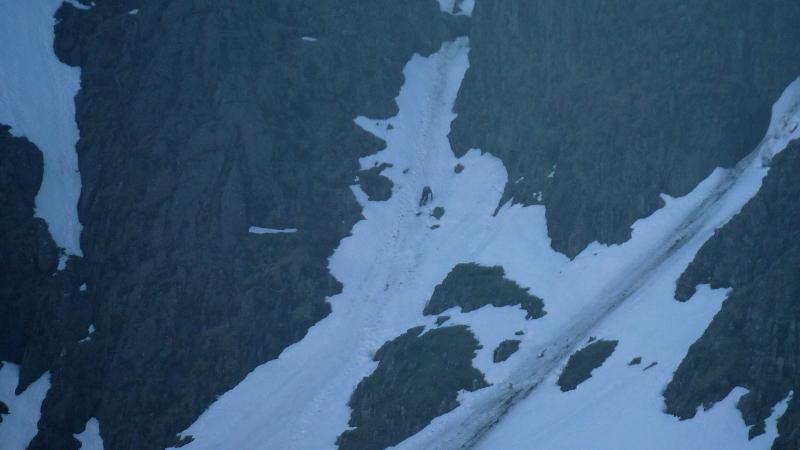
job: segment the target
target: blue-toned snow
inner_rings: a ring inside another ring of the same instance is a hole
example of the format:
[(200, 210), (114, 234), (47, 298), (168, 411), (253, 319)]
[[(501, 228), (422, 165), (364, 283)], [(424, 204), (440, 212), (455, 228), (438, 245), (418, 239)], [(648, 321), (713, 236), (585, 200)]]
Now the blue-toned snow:
[(99, 433), (99, 421), (95, 418), (90, 418), (85, 425), (85, 430), (81, 433), (73, 435), (81, 442), (81, 450), (103, 450), (103, 441)]
[[(51, 234), (57, 245), (65, 250), (66, 255), (82, 255), (79, 238), (82, 227), (78, 219), (77, 206), (81, 185), (77, 156), (75, 148), (79, 135), (75, 119), (74, 97), (80, 87), (80, 69), (67, 66), (59, 61), (53, 51), (55, 14), (62, 0), (0, 0), (0, 94), (0, 122), (12, 126), (11, 133), (16, 136), (25, 137), (38, 146), (44, 157), (44, 176), (36, 201), (36, 216), (46, 220)], [(64, 268), (64, 257), (59, 268)]]
[[(257, 368), (239, 385), (218, 399), (184, 434), (196, 437), (186, 449), (334, 449), (336, 437), (348, 427), (350, 411), (346, 404), (357, 383), (377, 367), (371, 356), (384, 343), (416, 325), (434, 326), (435, 317), (422, 317), (422, 311), (434, 288), (458, 262), (503, 265), (507, 277), (544, 299), (547, 316), (529, 322), (520, 307), (486, 307), (466, 314), (453, 307), (447, 325), (467, 324), (483, 345), (473, 361), (493, 386), (459, 396), (462, 405), (396, 447), (404, 449), (448, 449), (471, 445), (486, 449), (567, 448), (768, 448), (776, 434), (775, 421), (787, 404), (783, 402), (769, 420), (767, 434), (750, 441), (735, 402), (744, 390), (736, 389), (724, 401), (684, 422), (664, 413), (662, 391), (691, 344), (698, 339), (725, 299), (727, 291), (700, 286), (694, 297), (683, 304), (672, 299), (676, 280), (714, 230), (727, 222), (759, 190), (770, 157), (799, 135), (797, 108), (800, 84), (793, 83), (773, 109), (773, 121), (762, 144), (733, 170), (716, 170), (684, 198), (663, 196), (666, 206), (634, 224), (630, 242), (609, 246), (594, 243), (573, 260), (552, 250), (546, 229), (544, 206), (505, 205), (493, 216), (508, 177), (501, 160), (475, 149), (458, 159), (452, 154), (447, 137), (453, 118), (452, 106), (468, 64), (468, 40), (460, 37), (426, 59), (416, 54), (404, 69), (406, 82), (397, 98), (399, 114), (385, 121), (358, 117), (355, 123), (387, 142), (386, 150), (360, 160), (364, 170), (384, 162), (392, 164), (381, 173), (394, 181), (393, 195), (388, 201), (370, 202), (358, 185), (352, 187), (365, 215), (329, 260), (331, 272), (345, 285), (342, 293), (329, 299), (334, 312), (313, 327), (302, 341), (286, 349), (278, 358)], [(586, 344), (589, 336), (620, 340), (616, 351), (584, 384), (565, 394), (554, 384), (569, 355)], [(520, 350), (505, 362), (492, 364), (492, 350), (504, 339), (521, 339)], [(419, 201), (424, 186), (431, 186), (435, 200), (420, 209)], [(438, 205), (447, 211), (440, 221), (428, 214)], [(626, 365), (635, 356), (642, 356), (643, 365)], [(452, 169), (459, 163), (465, 167), (459, 175)]]
[(50, 386), (50, 376), (49, 372), (33, 383), (23, 392), (18, 397), (15, 393), (19, 378), (19, 365), (3, 361), (0, 371), (0, 401), (4, 402), (9, 408), (9, 414), (3, 416), (3, 420), (0, 424), (0, 450), (25, 450), (29, 443), (37, 433), (37, 423), (40, 417), (41, 405)]
[(294, 228), (285, 229), (281, 229), (265, 228), (252, 226), (249, 228), (249, 232), (255, 234), (265, 234), (288, 233), (293, 233), (298, 231)]
[[(593, 244), (572, 261), (549, 248), (543, 206), (504, 206), (495, 217), (493, 213), (508, 177), (500, 159), (474, 149), (456, 160), (447, 141), (455, 97), (468, 65), (468, 40), (461, 37), (427, 58), (415, 55), (405, 68), (406, 82), (396, 100), (401, 110), (395, 118), (378, 120), (359, 117), (355, 123), (387, 141), (387, 149), (360, 161), (364, 170), (384, 161), (393, 165), (381, 172), (395, 183), (391, 200), (371, 203), (357, 185), (352, 189), (363, 206), (365, 219), (357, 224), (330, 260), (330, 270), (345, 285), (342, 294), (330, 298), (333, 314), (310, 329), (305, 339), (285, 350), (278, 359), (258, 367), (240, 385), (224, 395), (184, 433), (197, 439), (186, 448), (333, 449), (336, 437), (348, 427), (350, 409), (345, 405), (356, 384), (376, 368), (371, 356), (382, 344), (418, 324), (432, 328), (435, 318), (420, 315), (434, 288), (457, 262), (504, 265), (507, 276), (544, 299), (547, 316), (530, 322), (519, 307), (486, 307), (466, 314), (452, 308), (447, 325), (467, 324), (484, 345), (473, 362), (493, 385), (472, 393), (460, 393), (461, 406), (396, 447), (405, 449), (494, 448), (668, 448), (768, 448), (776, 434), (776, 421), (786, 408), (788, 398), (778, 405), (767, 423), (767, 433), (748, 442), (747, 430), (734, 403), (745, 391), (738, 387), (725, 400), (685, 422), (663, 413), (662, 391), (688, 349), (718, 311), (727, 292), (702, 286), (686, 304), (672, 300), (675, 280), (713, 230), (725, 224), (759, 189), (771, 158), (798, 134), (798, 82), (792, 83), (773, 109), (773, 119), (763, 143), (733, 170), (718, 169), (686, 197), (664, 198), (667, 206), (635, 224), (631, 241), (619, 246)], [(62, 65), (52, 53), (54, 14), (60, 0), (0, 1), (0, 122), (13, 125), (12, 134), (27, 137), (45, 153), (45, 175), (36, 203), (36, 213), (47, 221), (56, 243), (69, 254), (81, 255), (76, 205), (81, 186), (74, 146), (78, 139), (73, 98), (79, 87), (79, 69)], [(24, 449), (35, 434), (40, 406), (50, 384), (47, 374), (17, 397), (18, 367), (7, 362), (0, 371), (0, 397), (11, 409), (0, 425), (0, 449)], [(554, 383), (570, 354), (585, 345), (589, 336), (620, 340), (615, 353), (574, 391), (562, 393)], [(492, 364), (492, 351), (500, 341), (513, 338), (522, 340), (519, 351), (503, 363)], [(91, 419), (77, 438), (89, 449), (102, 448), (97, 419)], [(442, 11), (470, 16), (475, 0), (438, 0)], [(435, 200), (421, 209), (418, 205), (423, 186), (431, 186)], [(251, 227), (253, 233), (293, 232), (297, 230)], [(448, 212), (440, 221), (428, 215), (438, 205)], [(641, 366), (626, 365), (635, 356), (643, 357)], [(466, 167), (459, 175), (452, 170), (458, 162)]]
[(475, 0), (437, 0), (440, 6), (440, 10), (447, 13), (452, 14), (458, 15), (471, 16), (474, 6)]

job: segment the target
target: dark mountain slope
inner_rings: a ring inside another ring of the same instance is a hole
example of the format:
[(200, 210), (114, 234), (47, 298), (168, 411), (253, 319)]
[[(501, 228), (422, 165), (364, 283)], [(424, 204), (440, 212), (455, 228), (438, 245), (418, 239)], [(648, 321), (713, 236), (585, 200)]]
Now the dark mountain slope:
[[(98, 417), (106, 449), (156, 449), (173, 444), (175, 434), (188, 426), (217, 396), (236, 385), (251, 369), (275, 357), (331, 311), (325, 297), (339, 293), (340, 283), (327, 272), (327, 259), (361, 214), (350, 187), (359, 171), (358, 157), (378, 151), (382, 143), (353, 124), (355, 116), (388, 117), (397, 112), (393, 100), (403, 82), (402, 69), (414, 52), (429, 54), (452, 35), (434, 0), (382, 3), (339, 1), (143, 1), (100, 1), (87, 11), (65, 4), (57, 14), (55, 52), (65, 62), (82, 68), (82, 89), (75, 99), (81, 138), (77, 146), (83, 183), (79, 212), (82, 224), (83, 271), (96, 332), (90, 343), (72, 346), (55, 368), (33, 449), (77, 448), (71, 434), (81, 431), (88, 417)], [(297, 233), (248, 234), (249, 226), (298, 229)]]
[(792, 390), (795, 394), (786, 413), (779, 423), (780, 436), (772, 447), (777, 449), (796, 448), (800, 445), (800, 419), (798, 394), (800, 390), (800, 252), (800, 142), (794, 141), (776, 157), (759, 193), (727, 225), (722, 228), (703, 246), (678, 282), (676, 298), (685, 302), (693, 293), (697, 284), (709, 282), (712, 288), (732, 287), (733, 291), (703, 335), (690, 349), (664, 393), (668, 412), (683, 418), (693, 417), (699, 406), (709, 407), (727, 396), (734, 387), (741, 386), (751, 390), (738, 404), (747, 425), (753, 425), (751, 436), (763, 433), (764, 419), (771, 414), (771, 408)]
[(525, 204), (544, 203), (547, 207), (548, 228), (554, 249), (575, 257), (589, 242), (620, 243), (630, 238), (630, 224), (660, 207), (659, 194), (685, 195), (717, 166), (731, 166), (758, 144), (768, 124), (771, 104), (800, 72), (800, 4), (791, 0), (715, 2), (648, 0), (585, 2), (548, 0), (485, 0), (476, 2), (471, 27), (470, 68), (459, 92), (450, 140), (458, 156), (475, 147), (501, 157), (510, 175), (503, 199)]
[(43, 292), (32, 292), (32, 287), (42, 285), (44, 280), (55, 271), (58, 261), (57, 249), (47, 230), (47, 224), (41, 218), (34, 218), (34, 200), (42, 181), (43, 171), (43, 157), (37, 147), (26, 139), (12, 137), (7, 125), (0, 125), (0, 211), (4, 212), (0, 216), (0, 271), (0, 360), (21, 363), (26, 342), (28, 338), (26, 330), (30, 314), (29, 307)]
[(86, 337), (91, 315), (90, 307), (79, 287), (79, 274), (80, 260), (70, 259), (65, 269), (57, 272), (59, 251), (49, 232), (47, 223), (43, 219), (34, 217), (35, 199), (43, 178), (43, 157), (41, 151), (26, 138), (12, 137), (7, 125), (0, 125), (0, 236), (0, 360), (23, 365), (16, 393), (22, 392), (64, 356), (65, 342), (69, 343), (66, 348), (72, 348), (78, 340)]

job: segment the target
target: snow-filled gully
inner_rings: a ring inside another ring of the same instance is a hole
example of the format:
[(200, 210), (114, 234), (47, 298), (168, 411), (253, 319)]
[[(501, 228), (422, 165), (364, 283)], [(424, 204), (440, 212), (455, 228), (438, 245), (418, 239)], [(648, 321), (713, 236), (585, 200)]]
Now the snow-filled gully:
[[(665, 448), (681, 448), (681, 439), (765, 448), (774, 429), (773, 417), (768, 434), (747, 442), (747, 430), (733, 408), (733, 398), (685, 423), (663, 413), (660, 392), (693, 341), (697, 339), (725, 299), (726, 291), (701, 287), (691, 300), (682, 304), (671, 298), (674, 282), (712, 231), (727, 222), (758, 190), (768, 168), (762, 165), (797, 135), (799, 85), (795, 81), (773, 109), (773, 122), (762, 144), (733, 170), (717, 170), (691, 193), (681, 198), (664, 197), (667, 206), (635, 224), (630, 242), (610, 247), (594, 243), (572, 261), (549, 248), (543, 206), (505, 205), (493, 216), (508, 177), (500, 159), (473, 149), (457, 160), (446, 139), (454, 116), (452, 108), (468, 63), (468, 38), (458, 38), (427, 58), (415, 55), (404, 70), (406, 82), (397, 98), (399, 115), (383, 121), (357, 117), (356, 124), (386, 141), (387, 148), (360, 161), (364, 169), (386, 162), (393, 165), (382, 172), (394, 182), (393, 196), (386, 202), (370, 202), (357, 185), (352, 189), (363, 206), (364, 216), (330, 259), (330, 271), (345, 285), (342, 293), (329, 299), (334, 312), (309, 330), (308, 336), (250, 374), (242, 383), (218, 399), (184, 434), (196, 439), (185, 448), (334, 449), (336, 437), (348, 427), (350, 411), (346, 404), (357, 383), (377, 367), (371, 356), (383, 343), (420, 324), (432, 328), (435, 317), (422, 317), (422, 311), (434, 288), (458, 262), (503, 265), (508, 276), (544, 300), (547, 316), (529, 322), (519, 307), (487, 307), (468, 313), (450, 309), (448, 325), (467, 324), (484, 346), (473, 361), (493, 386), (459, 396), (462, 405), (396, 447), (405, 449), (496, 448), (579, 448), (612, 408), (625, 405), (615, 417), (634, 431), (601, 438), (594, 431), (592, 448), (637, 448), (634, 439), (642, 434), (669, 433)], [(582, 346), (590, 335), (619, 340), (619, 347), (592, 378), (570, 393), (556, 392), (554, 378), (571, 353)], [(492, 364), (491, 353), (501, 340), (513, 338), (515, 331), (524, 331), (520, 350), (504, 363)], [(626, 366), (633, 355), (659, 363), (647, 372)], [(434, 200), (421, 208), (418, 202), (424, 187), (431, 187)], [(440, 221), (429, 215), (436, 205), (446, 210)], [(635, 426), (624, 421), (633, 414), (638, 420)], [(463, 173), (455, 174), (454, 165), (463, 164)]]

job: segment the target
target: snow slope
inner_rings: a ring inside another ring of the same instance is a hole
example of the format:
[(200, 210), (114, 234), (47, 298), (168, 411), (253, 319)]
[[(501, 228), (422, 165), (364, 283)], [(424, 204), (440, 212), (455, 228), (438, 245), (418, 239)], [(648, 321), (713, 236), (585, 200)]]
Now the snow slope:
[(78, 218), (77, 207), (81, 183), (75, 146), (79, 137), (75, 116), (74, 98), (80, 87), (80, 69), (67, 66), (59, 61), (53, 51), (55, 14), (62, 0), (0, 0), (0, 95), (0, 123), (12, 125), (12, 135), (29, 138), (44, 154), (44, 176), (36, 201), (36, 216), (46, 220), (51, 234), (57, 245), (65, 250), (66, 254), (81, 256), (80, 241), (81, 225)]
[[(456, 160), (447, 141), (455, 97), (468, 64), (468, 40), (460, 37), (426, 59), (416, 54), (404, 69), (406, 82), (397, 98), (399, 114), (385, 121), (359, 117), (355, 123), (386, 141), (387, 149), (361, 160), (364, 170), (384, 162), (393, 164), (381, 173), (394, 181), (393, 197), (386, 202), (370, 202), (357, 185), (352, 188), (364, 208), (364, 216), (330, 259), (330, 270), (345, 285), (342, 294), (329, 298), (334, 312), (312, 328), (302, 341), (286, 349), (278, 359), (260, 366), (235, 388), (222, 396), (184, 434), (196, 437), (187, 449), (261, 448), (310, 449), (335, 448), (335, 439), (347, 426), (350, 410), (345, 404), (357, 383), (377, 367), (371, 356), (384, 343), (416, 325), (433, 326), (434, 317), (422, 317), (422, 311), (434, 288), (457, 262), (503, 265), (508, 277), (545, 300), (546, 317), (528, 322), (520, 307), (486, 307), (464, 315), (455, 307), (447, 324), (468, 324), (484, 346), (473, 361), (493, 386), (460, 396), (463, 406), (437, 419), (420, 433), (397, 446), (404, 449), (463, 448), (587, 448), (642, 448), (642, 437), (658, 440), (665, 448), (768, 448), (774, 435), (775, 412), (767, 435), (747, 442), (747, 429), (733, 406), (740, 390), (711, 410), (683, 423), (664, 413), (661, 392), (692, 342), (698, 338), (720, 306), (727, 292), (702, 288), (689, 302), (680, 303), (671, 298), (676, 279), (714, 229), (723, 225), (758, 191), (770, 157), (800, 133), (796, 125), (800, 85), (796, 81), (776, 105), (768, 135), (756, 151), (731, 170), (718, 169), (685, 198), (664, 198), (667, 206), (635, 224), (631, 241), (610, 247), (594, 243), (572, 261), (550, 249), (543, 206), (505, 206), (493, 215), (508, 176), (500, 160), (474, 149)], [(554, 383), (569, 354), (582, 347), (590, 335), (620, 340), (618, 348), (593, 377), (570, 393), (561, 393)], [(490, 362), (494, 346), (524, 330), (520, 351), (501, 364)], [(636, 355), (659, 364), (649, 369), (626, 365)], [(433, 190), (433, 201), (421, 208), (418, 202), (424, 186)], [(436, 205), (447, 211), (440, 221), (429, 215)], [(452, 169), (459, 163), (466, 168), (458, 175)]]
[(3, 365), (0, 369), (0, 401), (4, 402), (9, 408), (9, 414), (4, 416), (0, 428), (0, 450), (25, 450), (29, 443), (38, 432), (37, 423), (41, 414), (41, 405), (50, 386), (50, 376), (49, 372), (33, 383), (23, 392), (18, 397), (15, 393), (19, 378), (19, 365), (3, 361)]

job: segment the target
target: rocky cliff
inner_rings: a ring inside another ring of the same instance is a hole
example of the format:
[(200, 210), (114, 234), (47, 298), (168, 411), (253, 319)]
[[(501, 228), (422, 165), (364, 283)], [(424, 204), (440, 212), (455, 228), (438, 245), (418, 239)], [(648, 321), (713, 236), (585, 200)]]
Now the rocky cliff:
[[(77, 147), (83, 184), (78, 214), (84, 227), (81, 245), (84, 252), (81, 275), (94, 332), (91, 340), (77, 345), (78, 336), (51, 339), (56, 343), (73, 342), (53, 369), (52, 387), (43, 407), (40, 431), (30, 448), (78, 448), (71, 434), (80, 432), (89, 417), (99, 418), (106, 448), (158, 449), (175, 443), (175, 434), (189, 425), (216, 397), (236, 385), (255, 367), (275, 357), (331, 310), (324, 297), (338, 293), (341, 285), (327, 271), (327, 259), (361, 214), (350, 188), (360, 169), (357, 158), (378, 151), (381, 143), (352, 123), (355, 116), (388, 117), (395, 113), (393, 99), (402, 83), (402, 68), (414, 52), (428, 54), (451, 36), (450, 25), (432, 1), (374, 4), (339, 1), (279, 1), (225, 2), (99, 1), (86, 11), (65, 3), (57, 14), (55, 52), (64, 62), (82, 69), (82, 89), (76, 98), (76, 117), (81, 136)], [(250, 226), (298, 230), (294, 233), (248, 234)], [(53, 325), (41, 322), (37, 331)]]
[(800, 72), (800, 34), (797, 24), (800, 6), (790, 1), (693, 2), (660, 0), (590, 2), (543, 0), (536, 1), (488, 0), (476, 2), (471, 27), (470, 67), (459, 94), (450, 140), (457, 155), (477, 147), (501, 158), (510, 174), (502, 202), (547, 205), (548, 230), (555, 249), (573, 257), (593, 241), (610, 244), (627, 241), (631, 224), (662, 206), (658, 194), (685, 195), (717, 166), (730, 167), (759, 143), (769, 121), (770, 108), (783, 90)]
[(800, 330), (797, 323), (800, 318), (800, 186), (796, 180), (800, 169), (800, 142), (795, 141), (776, 157), (760, 191), (741, 212), (707, 242), (679, 280), (675, 297), (685, 302), (694, 293), (696, 284), (709, 283), (712, 288), (731, 287), (733, 291), (702, 337), (693, 345), (664, 393), (668, 411), (684, 419), (694, 416), (699, 406), (708, 408), (725, 397), (737, 385), (751, 390), (738, 404), (752, 437), (764, 433), (764, 419), (770, 416), (773, 407), (791, 391), (795, 393), (778, 425), (781, 435), (774, 445), (774, 449), (794, 449), (800, 445), (800, 402), (797, 395), (800, 389)]
[[(218, 396), (235, 386), (255, 367), (275, 358), (332, 310), (325, 298), (341, 291), (341, 284), (328, 272), (328, 258), (362, 215), (350, 187), (358, 178), (373, 201), (389, 199), (393, 184), (380, 174), (388, 166), (360, 167), (358, 158), (377, 152), (384, 143), (354, 124), (354, 117), (387, 118), (395, 114), (403, 67), (415, 52), (427, 55), (455, 36), (470, 34), (470, 66), (460, 90), (450, 140), (458, 157), (475, 147), (501, 158), (510, 176), (501, 203), (544, 204), (553, 248), (573, 258), (594, 240), (610, 244), (628, 240), (632, 223), (662, 206), (658, 194), (684, 195), (718, 166), (729, 167), (755, 147), (767, 127), (770, 106), (800, 71), (800, 5), (789, 0), (720, 2), (636, 1), (477, 0), (471, 19), (441, 13), (436, 1), (377, 2), (344, 0), (97, 0), (86, 10), (65, 3), (57, 13), (55, 52), (64, 63), (81, 68), (81, 90), (76, 99), (82, 190), (79, 207), (84, 258), (69, 260), (65, 271), (55, 272), (59, 254), (42, 220), (33, 217), (33, 200), (41, 180), (41, 157), (30, 143), (0, 131), (0, 339), (0, 359), (22, 364), (19, 391), (50, 369), (52, 383), (31, 449), (75, 449), (87, 419), (97, 416), (106, 449), (158, 449), (177, 444), (176, 433), (186, 429)], [(735, 385), (752, 390), (738, 405), (755, 436), (772, 406), (798, 387), (798, 201), (798, 145), (777, 157), (762, 190), (740, 215), (708, 242), (679, 282), (676, 298), (686, 300), (699, 282), (734, 289), (719, 315), (692, 349), (665, 392), (668, 411), (683, 418), (725, 397)], [(369, 423), (374, 401), (389, 392), (414, 390), (411, 353), (452, 330), (386, 343), (378, 375), (402, 373), (406, 378), (385, 383), (366, 378), (350, 401), (361, 435), (391, 434), (395, 443), (457, 405), (453, 392), (466, 386), (454, 382), (424, 420), (405, 421), (399, 431), (386, 418), (408, 406), (403, 404)], [(793, 400), (780, 424), (775, 448), (797, 448), (800, 402)], [(465, 368), (478, 343), (462, 329), (462, 346), (451, 352)], [(250, 234), (250, 226), (297, 232)]]

